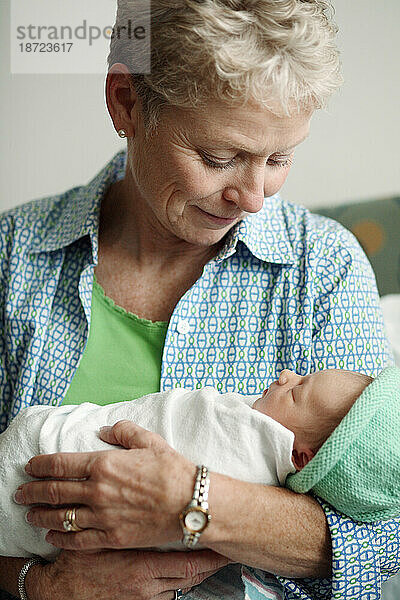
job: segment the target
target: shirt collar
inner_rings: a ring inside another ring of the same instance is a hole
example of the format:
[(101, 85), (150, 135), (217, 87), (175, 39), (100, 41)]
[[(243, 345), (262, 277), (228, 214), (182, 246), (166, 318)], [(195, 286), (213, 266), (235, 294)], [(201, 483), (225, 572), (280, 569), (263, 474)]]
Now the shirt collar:
[[(125, 149), (116, 154), (108, 164), (86, 185), (71, 190), (60, 196), (47, 217), (40, 223), (34, 239), (30, 246), (31, 252), (53, 251), (67, 246), (86, 235), (90, 235), (93, 261), (97, 265), (98, 251), (98, 235), (101, 201), (105, 193), (111, 184), (125, 177), (127, 154)], [(279, 264), (293, 264), (294, 256), (281, 199), (276, 195), (265, 199), (262, 210), (258, 214), (249, 215), (235, 226), (228, 235), (226, 243), (216, 258), (216, 262), (220, 262), (235, 253), (238, 242), (244, 243), (252, 254), (262, 261)], [(76, 193), (71, 195), (72, 190)]]
[(236, 250), (238, 242), (244, 243), (252, 254), (261, 261), (277, 264), (293, 264), (295, 260), (292, 244), (290, 239), (287, 221), (282, 201), (278, 194), (264, 199), (263, 209), (257, 213), (249, 215), (235, 226), (228, 235), (226, 243), (216, 258), (216, 262), (220, 262), (232, 255)]

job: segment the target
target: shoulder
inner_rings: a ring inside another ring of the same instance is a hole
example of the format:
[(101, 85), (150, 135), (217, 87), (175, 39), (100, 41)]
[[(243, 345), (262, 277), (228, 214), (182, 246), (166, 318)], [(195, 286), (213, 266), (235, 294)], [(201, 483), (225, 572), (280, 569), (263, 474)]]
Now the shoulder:
[(347, 265), (360, 262), (365, 265), (369, 265), (367, 258), (356, 237), (342, 225), (333, 219), (313, 213), (305, 207), (281, 200), (282, 215), (286, 222), (288, 234), (297, 259), (305, 259), (306, 264), (321, 269), (328, 263), (333, 262), (338, 265)]
[(304, 285), (310, 289), (333, 290), (340, 282), (351, 281), (353, 288), (376, 290), (375, 276), (364, 252), (355, 236), (340, 224), (332, 219), (313, 213), (305, 207), (283, 200), (279, 194), (270, 198), (266, 198), (263, 210), (251, 219), (251, 235), (247, 238), (253, 241), (253, 246), (248, 245), (250, 251), (265, 262), (286, 265), (290, 272), (288, 277), (297, 282), (302, 281)]
[(305, 207), (283, 200), (278, 194), (269, 198), (265, 198), (263, 209), (258, 213), (245, 219), (239, 235), (253, 255), (265, 262), (280, 264), (304, 265), (311, 266), (320, 261), (321, 257), (334, 256), (340, 255), (340, 259), (346, 261), (351, 260), (352, 256), (358, 256), (363, 253), (356, 238), (340, 224), (333, 220), (313, 213)]
[(354, 235), (342, 225), (333, 219), (313, 213), (306, 207), (283, 200), (281, 200), (281, 208), (283, 217), (286, 221), (289, 235), (293, 241), (302, 241), (309, 246), (311, 244), (316, 244), (321, 247), (322, 245), (331, 246), (345, 245), (347, 247), (353, 247), (358, 248), (359, 244)]
[(54, 228), (63, 215), (65, 219), (65, 214), (66, 210), (71, 209), (83, 186), (79, 186), (71, 189), (61, 194), (35, 199), (0, 214), (0, 249), (3, 251), (11, 246), (15, 251), (29, 248), (32, 244), (40, 243), (49, 231)]
[(44, 251), (51, 252), (68, 246), (89, 233), (94, 238), (97, 234), (99, 213), (101, 201), (105, 191), (110, 184), (124, 176), (127, 156), (125, 151), (120, 151), (86, 185), (76, 186), (60, 194), (54, 195), (33, 200), (3, 213), (0, 217), (0, 252), (13, 251), (19, 254), (30, 250), (39, 252)]

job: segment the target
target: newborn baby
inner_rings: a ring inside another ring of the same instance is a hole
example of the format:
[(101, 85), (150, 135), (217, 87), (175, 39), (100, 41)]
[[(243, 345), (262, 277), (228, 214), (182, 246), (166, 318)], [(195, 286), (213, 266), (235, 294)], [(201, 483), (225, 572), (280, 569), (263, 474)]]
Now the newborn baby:
[[(114, 448), (99, 439), (98, 431), (101, 426), (112, 425), (123, 418), (162, 435), (171, 446), (196, 464), (205, 464), (210, 471), (219, 472), (241, 480), (272, 485), (285, 485), (292, 477), (294, 485), (288, 485), (296, 491), (315, 491), (307, 478), (305, 482), (295, 479), (316, 462), (330, 440), (356, 407), (366, 394), (385, 377), (393, 380), (395, 386), (400, 389), (400, 377), (397, 369), (387, 369), (388, 374), (383, 373), (371, 384), (372, 379), (362, 374), (345, 371), (328, 370), (302, 376), (284, 369), (277, 380), (256, 400), (233, 393), (219, 394), (212, 388), (190, 391), (178, 389), (146, 396), (136, 400), (102, 406), (89, 403), (56, 407), (35, 406), (22, 410), (0, 437), (0, 555), (25, 556), (39, 555), (47, 559), (53, 559), (59, 551), (45, 541), (46, 530), (32, 527), (24, 519), (27, 509), (14, 503), (13, 494), (19, 485), (31, 479), (24, 471), (24, 466), (33, 455), (54, 452), (107, 450)], [(334, 483), (334, 492), (319, 489), (318, 494), (328, 500), (341, 487)], [(166, 550), (183, 549), (183, 545), (174, 543), (161, 547)], [(324, 471), (318, 474), (315, 489), (324, 482)], [(346, 454), (351, 454), (344, 443)], [(316, 474), (311, 470), (312, 479)], [(77, 519), (79, 525), (79, 509)]]

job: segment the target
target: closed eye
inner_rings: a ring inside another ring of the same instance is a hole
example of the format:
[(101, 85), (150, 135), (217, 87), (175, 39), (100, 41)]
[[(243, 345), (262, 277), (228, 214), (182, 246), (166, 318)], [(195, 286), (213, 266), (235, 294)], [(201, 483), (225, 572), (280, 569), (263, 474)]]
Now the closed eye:
[[(222, 170), (234, 168), (238, 158), (237, 156), (233, 157), (229, 162), (223, 162), (215, 158), (212, 158), (203, 153), (200, 153), (202, 159), (205, 164), (209, 167), (213, 169)], [(274, 168), (285, 168), (291, 166), (293, 162), (293, 155), (289, 156), (276, 156), (275, 159), (271, 158), (267, 161), (267, 165)]]
[(293, 401), (295, 402), (299, 402), (301, 400), (303, 392), (302, 386), (303, 382), (300, 382), (300, 383), (293, 387), (292, 390)]
[(218, 161), (217, 159), (213, 159), (203, 153), (201, 153), (202, 160), (203, 160), (206, 165), (214, 169), (225, 170), (223, 169), (228, 169), (234, 167), (236, 157), (232, 158), (230, 161), (226, 162)]

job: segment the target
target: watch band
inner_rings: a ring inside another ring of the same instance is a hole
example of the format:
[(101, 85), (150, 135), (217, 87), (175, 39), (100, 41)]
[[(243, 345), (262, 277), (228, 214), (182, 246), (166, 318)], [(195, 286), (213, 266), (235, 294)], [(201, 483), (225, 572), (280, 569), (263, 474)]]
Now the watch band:
[(21, 600), (29, 600), (26, 592), (25, 585), (25, 578), (28, 572), (31, 567), (37, 564), (43, 564), (43, 560), (39, 557), (35, 557), (26, 561), (20, 571), (18, 579), (18, 590)]
[[(192, 499), (188, 506), (199, 507), (203, 508), (206, 511), (208, 511), (208, 496), (210, 483), (210, 479), (208, 473), (208, 469), (203, 465), (198, 465), (196, 479), (194, 487), (194, 491)], [(185, 547), (192, 549), (196, 544), (201, 536), (201, 532), (189, 532), (184, 530), (184, 533), (182, 541)]]

